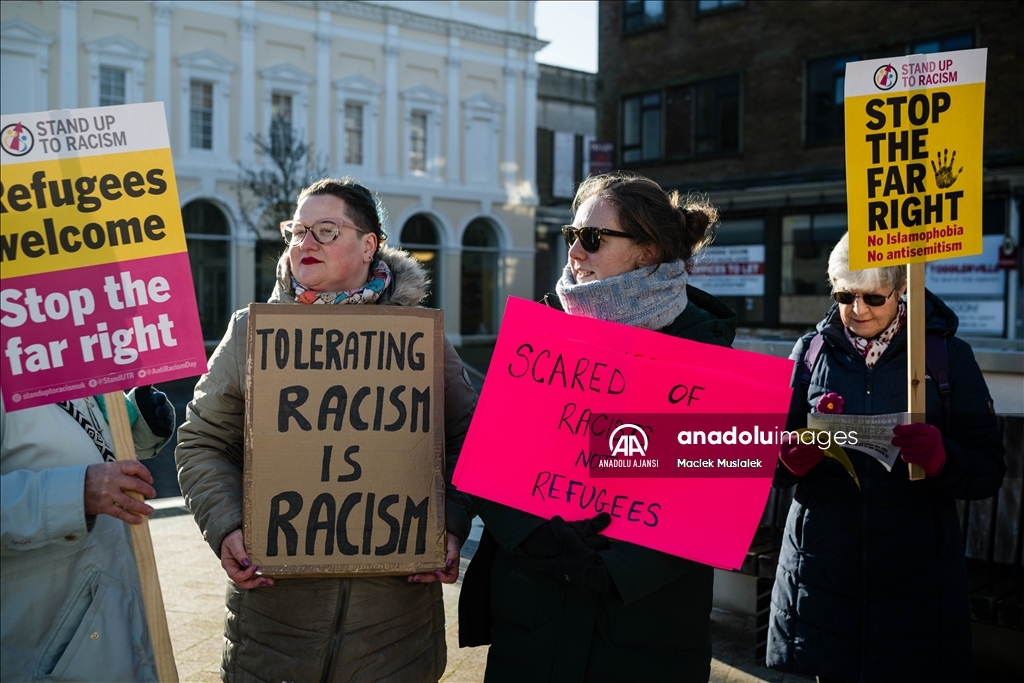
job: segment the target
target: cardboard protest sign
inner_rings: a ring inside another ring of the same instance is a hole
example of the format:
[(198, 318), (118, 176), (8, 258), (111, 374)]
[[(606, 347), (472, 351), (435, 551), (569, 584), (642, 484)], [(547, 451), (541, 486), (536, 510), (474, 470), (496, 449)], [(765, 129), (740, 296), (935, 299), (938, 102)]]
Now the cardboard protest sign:
[(982, 185), (984, 96), (987, 49), (970, 50), (848, 63), (845, 84), (846, 165), (850, 243), (851, 270), (922, 262), (977, 254), (982, 252)]
[[(762, 514), (778, 455), (778, 431), (783, 430), (791, 392), (792, 361), (683, 340), (651, 331), (566, 314), (515, 298), (509, 300), (485, 385), (453, 479), (460, 490), (547, 518), (583, 519), (607, 510), (613, 518), (606, 535), (723, 568), (739, 568)], [(624, 457), (634, 464), (619, 471), (604, 462), (626, 443)], [(746, 455), (735, 456), (739, 446)]]
[(12, 115), (0, 117), (0, 185), (0, 313), (4, 401), (9, 411), (204, 373), (206, 363), (162, 103), (132, 105)]
[(276, 304), (254, 304), (249, 306), (244, 479), (244, 536), (249, 554), (264, 574), (273, 576), (409, 574), (439, 569), (445, 564), (443, 426), (443, 344), (442, 313), (436, 310), (383, 306), (292, 306)]

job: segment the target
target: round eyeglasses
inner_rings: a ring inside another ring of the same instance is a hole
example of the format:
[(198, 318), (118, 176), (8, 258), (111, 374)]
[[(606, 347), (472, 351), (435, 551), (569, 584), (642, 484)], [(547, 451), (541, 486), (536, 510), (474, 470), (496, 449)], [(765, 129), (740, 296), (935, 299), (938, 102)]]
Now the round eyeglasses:
[(888, 295), (884, 295), (872, 293), (866, 294), (856, 294), (852, 292), (844, 291), (838, 291), (833, 293), (833, 297), (839, 304), (848, 305), (854, 304), (857, 298), (861, 298), (865, 304), (871, 307), (878, 307), (883, 306), (888, 299), (895, 293), (895, 289)]
[(364, 234), (367, 232), (349, 221), (340, 219), (322, 219), (310, 227), (298, 221), (292, 220), (280, 222), (280, 227), (285, 243), (291, 246), (300, 245), (309, 231), (312, 235), (315, 241), (322, 245), (327, 245), (335, 241), (340, 233), (341, 227), (350, 228)]
[(627, 233), (596, 227), (583, 227), (577, 228), (571, 225), (561, 226), (561, 229), (567, 248), (571, 248), (576, 239), (579, 239), (581, 245), (586, 252), (591, 253), (597, 252), (600, 247), (602, 237), (609, 236), (632, 238), (632, 236)]

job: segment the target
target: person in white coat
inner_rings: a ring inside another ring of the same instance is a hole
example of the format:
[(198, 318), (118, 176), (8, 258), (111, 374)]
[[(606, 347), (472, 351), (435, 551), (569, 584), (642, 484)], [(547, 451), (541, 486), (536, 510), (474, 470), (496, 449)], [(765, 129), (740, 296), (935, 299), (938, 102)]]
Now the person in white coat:
[[(152, 499), (156, 494), (150, 472), (138, 461), (116, 461), (102, 397), (78, 399), (12, 412), (0, 401), (0, 473), (2, 480), (0, 503), (0, 653), (3, 681), (156, 681), (156, 671), (127, 523), (140, 523), (154, 508), (127, 495), (134, 491)], [(174, 425), (173, 409), (164, 394), (143, 386), (126, 397), (137, 457), (152, 457), (169, 438)]]

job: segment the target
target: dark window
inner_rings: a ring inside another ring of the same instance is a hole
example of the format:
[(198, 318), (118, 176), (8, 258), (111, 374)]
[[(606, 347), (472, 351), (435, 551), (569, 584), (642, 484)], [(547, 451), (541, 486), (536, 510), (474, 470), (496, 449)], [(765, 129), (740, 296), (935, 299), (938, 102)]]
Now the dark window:
[(927, 40), (919, 41), (910, 45), (909, 54), (924, 54), (969, 49), (974, 48), (974, 36), (972, 32), (965, 32)]
[(103, 106), (122, 105), (127, 103), (126, 90), (126, 81), (127, 75), (125, 70), (102, 66), (100, 67), (99, 96), (99, 106)]
[(664, 4), (663, 0), (626, 0), (623, 4), (623, 34), (630, 34), (665, 25)]
[(703, 155), (738, 152), (740, 148), (739, 76), (733, 76), (699, 84), (694, 86), (694, 145), (696, 154)]
[(285, 155), (295, 141), (295, 135), (293, 129), (293, 100), (292, 95), (274, 92), (272, 93), (271, 108), (272, 115), (270, 133), (272, 150), (275, 155)]
[(426, 270), (430, 281), (430, 290), (421, 305), (430, 308), (439, 308), (437, 292), (440, 287), (440, 256), (438, 232), (433, 221), (427, 215), (417, 214), (410, 218), (403, 227), (401, 233), (401, 246), (422, 264)]
[(827, 274), (828, 258), (832, 250), (847, 230), (847, 216), (843, 214), (786, 215), (783, 219), (782, 261), (782, 295), (827, 296), (830, 292)]
[(194, 200), (182, 208), (182, 216), (203, 337), (207, 341), (219, 340), (225, 331), (231, 310), (229, 278), (231, 269), (230, 262), (231, 237), (228, 222), (223, 212), (216, 205), (204, 200)]
[(623, 163), (632, 163), (659, 159), (661, 155), (661, 94), (657, 92), (629, 98), (623, 100), (622, 121), (622, 145)]
[(344, 112), (344, 163), (350, 165), (362, 165), (363, 161), (364, 111), (364, 105), (346, 102)]
[(783, 216), (782, 221), (781, 270), (781, 290), (779, 300), (779, 322), (784, 325), (814, 325), (831, 304), (827, 270), (829, 254), (847, 229), (847, 217), (845, 213), (835, 214), (808, 214)]
[(686, 85), (665, 90), (665, 156), (670, 159), (686, 158), (692, 156), (693, 152), (692, 146), (693, 130), (692, 125), (693, 115), (692, 86)]
[(427, 154), (427, 134), (428, 114), (423, 112), (413, 112), (410, 117), (409, 166), (410, 170), (416, 172), (426, 172), (427, 168), (426, 162)]
[(213, 83), (194, 80), (190, 84), (190, 148), (212, 150), (213, 124)]
[(285, 249), (285, 245), (280, 239), (270, 240), (261, 239), (256, 242), (255, 253), (255, 302), (266, 302), (272, 294), (277, 281), (276, 268), (282, 254)]
[(847, 55), (839, 57), (832, 57), (810, 61), (807, 66), (806, 117), (806, 143), (811, 144), (842, 142), (844, 134), (844, 111), (843, 107), (846, 64), (860, 59), (860, 55)]
[(698, 0), (696, 6), (698, 15), (713, 13), (734, 8), (741, 7), (745, 4), (744, 0)]
[(463, 335), (492, 335), (497, 333), (497, 319), (499, 271), (499, 245), (495, 229), (486, 219), (478, 218), (471, 222), (467, 228), (463, 238), (463, 250), (461, 262), (461, 323), (460, 330)]

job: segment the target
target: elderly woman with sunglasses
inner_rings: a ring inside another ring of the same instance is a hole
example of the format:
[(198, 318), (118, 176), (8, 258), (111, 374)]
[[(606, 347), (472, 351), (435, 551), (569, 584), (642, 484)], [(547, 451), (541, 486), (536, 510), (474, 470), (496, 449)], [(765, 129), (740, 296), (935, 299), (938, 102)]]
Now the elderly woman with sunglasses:
[[(926, 422), (895, 426), (892, 442), (901, 451), (890, 470), (866, 451), (847, 445), (844, 449), (858, 475), (859, 484), (834, 460), (825, 459), (818, 445), (783, 445), (774, 485), (782, 489), (797, 485), (785, 530), (771, 602), (767, 662), (771, 667), (818, 676), (820, 681), (973, 681), (970, 610), (964, 549), (955, 500), (990, 498), (999, 488), (1005, 471), (1002, 443), (986, 384), (969, 345), (955, 336), (958, 318), (941, 300), (926, 291), (925, 305), (928, 357)], [(836, 302), (813, 332), (799, 340), (791, 356), (796, 362), (788, 430), (804, 427), (811, 411), (867, 415), (905, 412), (907, 405), (907, 343), (904, 266), (849, 271), (849, 235), (844, 236), (829, 257), (828, 274)], [(925, 480), (909, 481), (908, 462), (922, 466)], [(948, 397), (937, 381), (948, 375)]]
[[(460, 641), (466, 645), (490, 642), (485, 681), (708, 681), (711, 656), (710, 621), (713, 581), (713, 568), (625, 542), (611, 542), (599, 533), (611, 522), (606, 512), (590, 520), (566, 522), (558, 516), (549, 521), (484, 500), (478, 510), (487, 528), (464, 583), (460, 616)], [(735, 332), (736, 313), (714, 297), (687, 284), (689, 262), (708, 241), (718, 213), (707, 201), (667, 194), (650, 179), (623, 174), (591, 177), (580, 186), (573, 203), (574, 223), (562, 229), (569, 249), (567, 264), (554, 294), (546, 295), (545, 303), (569, 314), (617, 322), (711, 344), (730, 346)], [(463, 618), (483, 631), (469, 633)]]
[[(437, 681), (446, 667), (446, 647), (441, 583), (454, 583), (459, 574), (459, 551), (470, 529), (469, 501), (449, 484), (475, 405), (476, 395), (451, 344), (444, 343), (445, 417), (447, 570), (405, 577), (274, 579), (261, 576), (245, 552), (242, 531), (242, 468), (247, 309), (234, 313), (223, 340), (210, 359), (209, 372), (200, 379), (179, 436), (176, 458), (183, 497), (229, 578), (222, 675), (225, 681)], [(269, 303), (321, 305), (419, 305), (428, 292), (425, 269), (404, 252), (387, 247), (374, 195), (351, 179), (318, 181), (300, 193), (294, 219), (280, 224), (287, 247), (278, 265), (278, 281)]]

